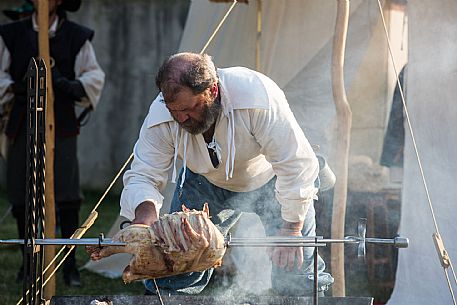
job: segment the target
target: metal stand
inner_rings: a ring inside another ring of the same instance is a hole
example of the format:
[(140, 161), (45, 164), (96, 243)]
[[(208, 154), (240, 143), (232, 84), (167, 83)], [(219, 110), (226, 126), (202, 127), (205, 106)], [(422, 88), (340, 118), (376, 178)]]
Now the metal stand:
[[(313, 282), (313, 303), (314, 305), (318, 305), (318, 297), (319, 299), (318, 290), (318, 248), (320, 248), (316, 246), (314, 249), (313, 260), (314, 264), (313, 277), (314, 275)], [(315, 241), (316, 245), (318, 241), (316, 236)]]
[(27, 75), (27, 99), (29, 106), (27, 110), (27, 128), (26, 132), (27, 142), (26, 192), (25, 199), (26, 204), (25, 209), (25, 228), (24, 251), (23, 304), (32, 305), (45, 304), (42, 298), (43, 290), (43, 280), (44, 250), (40, 245), (36, 244), (35, 240), (44, 238), (44, 231), (45, 225), (44, 218), (45, 212), (44, 208), (45, 170), (45, 117), (46, 95), (46, 67), (44, 61), (40, 60), (37, 64), (33, 57), (29, 64)]

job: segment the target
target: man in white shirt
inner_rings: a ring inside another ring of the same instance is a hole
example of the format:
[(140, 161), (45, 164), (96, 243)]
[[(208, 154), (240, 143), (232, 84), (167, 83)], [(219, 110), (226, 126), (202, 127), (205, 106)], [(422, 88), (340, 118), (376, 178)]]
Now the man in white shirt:
[[(134, 159), (130, 169), (124, 174), (124, 188), (121, 198), (121, 214), (137, 223), (150, 225), (157, 220), (163, 199), (161, 192), (165, 189), (169, 170), (173, 168), (172, 182), (176, 182), (177, 175), (176, 164), (178, 157), (183, 163), (170, 211), (180, 211), (182, 203), (190, 208), (201, 209), (204, 203), (208, 202), (212, 219), (225, 235), (243, 212), (254, 212), (259, 215), (268, 235), (289, 236), (315, 236), (315, 214), (313, 204), (318, 190), (315, 185), (319, 170), (317, 158), (292, 113), (282, 90), (270, 79), (262, 74), (243, 67), (216, 69), (209, 56), (192, 53), (181, 53), (169, 57), (160, 68), (156, 81), (161, 92), (152, 104), (140, 131), (139, 138), (134, 148)], [(270, 254), (273, 265), (272, 276), (272, 288), (280, 294), (301, 295), (312, 292), (312, 248), (275, 247)], [(172, 293), (200, 293), (209, 280), (213, 270), (156, 280), (160, 289)], [(324, 291), (333, 281), (333, 277), (324, 272), (325, 263), (319, 257), (319, 288)], [(147, 291), (154, 292), (152, 281), (146, 281)]]
[[(66, 11), (77, 11), (81, 3), (81, 0), (49, 0), (49, 38), (54, 94), (55, 130), (55, 160), (54, 165), (56, 210), (62, 237), (69, 238), (79, 226), (79, 212), (81, 200), (77, 154), (77, 138), (80, 126), (75, 110), (75, 103), (79, 102), (93, 108), (97, 105), (104, 83), (104, 74), (97, 62), (94, 50), (90, 42), (94, 34), (92, 30), (66, 19)], [(13, 215), (16, 219), (20, 238), (25, 238), (25, 216), (26, 146), (26, 116), (27, 106), (25, 77), (30, 58), (38, 56), (38, 28), (36, 13), (30, 17), (0, 26), (0, 111), (7, 105), (12, 105), (8, 122), (4, 131), (9, 140), (7, 164), (7, 191), (8, 199), (12, 206)], [(64, 265), (64, 280), (67, 285), (80, 287), (79, 273), (76, 266), (75, 252), (71, 251)], [(21, 267), (17, 279), (22, 280), (23, 272)], [(33, 1), (36, 9), (37, 2)]]

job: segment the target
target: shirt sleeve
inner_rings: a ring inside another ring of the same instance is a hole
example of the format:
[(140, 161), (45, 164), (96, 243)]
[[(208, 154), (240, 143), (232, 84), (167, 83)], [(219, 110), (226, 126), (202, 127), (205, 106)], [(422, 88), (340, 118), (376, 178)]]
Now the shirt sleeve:
[(163, 197), (161, 193), (165, 188), (168, 178), (168, 172), (172, 163), (174, 151), (173, 139), (169, 123), (164, 123), (147, 128), (148, 117), (141, 128), (139, 138), (134, 147), (134, 158), (130, 169), (124, 175), (123, 179), (124, 187), (121, 196), (120, 204), (121, 208), (120, 215), (132, 220), (135, 216), (135, 210), (138, 205), (145, 201), (152, 201), (155, 205), (158, 216), (163, 202)]
[(14, 98), (14, 94), (8, 90), (9, 87), (13, 82), (11, 75), (9, 74), (9, 70), (11, 63), (11, 55), (6, 46), (4, 42), (2, 37), (0, 35), (0, 113), (3, 112), (3, 106)]
[(83, 98), (81, 102), (84, 106), (90, 105), (95, 109), (98, 104), (104, 84), (105, 78), (105, 74), (99, 65), (97, 61), (93, 47), (91, 43), (87, 40), (77, 55), (75, 61), (74, 71), (77, 80), (81, 82), (87, 95), (87, 99)]
[(261, 147), (261, 152), (271, 164), (274, 171), (277, 177), (276, 186), (276, 197), (281, 205), (281, 215), (284, 220), (290, 222), (304, 221), (309, 206), (317, 196), (317, 189), (314, 184), (318, 174), (318, 161), (308, 141), (296, 120), (288, 104), (285, 96), (282, 90), (273, 83), (268, 87), (270, 102), (270, 110), (256, 109), (251, 111), (252, 133)]

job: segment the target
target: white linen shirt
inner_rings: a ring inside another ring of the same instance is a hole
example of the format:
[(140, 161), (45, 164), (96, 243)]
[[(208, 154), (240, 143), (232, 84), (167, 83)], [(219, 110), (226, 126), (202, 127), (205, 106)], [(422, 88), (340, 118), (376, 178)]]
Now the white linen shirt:
[[(214, 137), (220, 152), (220, 164), (216, 169), (213, 166), (202, 134), (193, 135), (180, 128), (167, 109), (161, 94), (152, 103), (148, 114), (140, 130), (139, 138), (134, 147), (134, 159), (129, 170), (123, 176), (124, 187), (121, 197), (121, 215), (131, 220), (135, 217), (135, 208), (144, 201), (151, 201), (155, 204), (158, 215), (163, 201), (161, 193), (165, 188), (169, 170), (173, 165), (174, 181), (176, 174), (176, 158), (183, 160), (183, 166), (203, 176), (216, 186), (235, 192), (247, 192), (260, 188), (276, 175), (276, 197), (281, 206), (282, 219), (291, 222), (303, 221), (309, 206), (316, 198), (317, 190), (314, 185), (318, 172), (318, 161), (309, 143), (298, 124), (289, 106), (282, 90), (270, 79), (261, 73), (242, 67), (218, 69), (222, 109), (223, 110), (216, 123)], [(185, 171), (182, 179), (185, 184)]]

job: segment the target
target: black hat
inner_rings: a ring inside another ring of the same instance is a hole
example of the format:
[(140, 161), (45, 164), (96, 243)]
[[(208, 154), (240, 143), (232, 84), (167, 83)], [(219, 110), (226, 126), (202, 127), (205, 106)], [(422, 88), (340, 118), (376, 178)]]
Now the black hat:
[[(65, 10), (70, 12), (74, 12), (78, 10), (80, 8), (81, 4), (81, 0), (63, 0), (61, 5), (59, 7)], [(32, 2), (32, 0), (27, 0), (28, 2)]]
[(12, 20), (17, 20), (23, 17), (28, 16), (32, 14), (34, 10), (34, 8), (32, 4), (28, 2), (24, 2), (20, 7), (17, 7), (3, 10), (3, 14)]
[(74, 12), (78, 10), (80, 8), (81, 4), (81, 0), (63, 0), (61, 5), (59, 6), (63, 9), (70, 12)]

